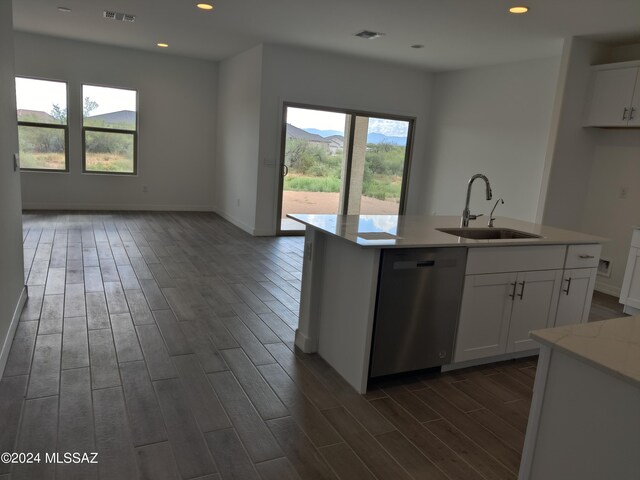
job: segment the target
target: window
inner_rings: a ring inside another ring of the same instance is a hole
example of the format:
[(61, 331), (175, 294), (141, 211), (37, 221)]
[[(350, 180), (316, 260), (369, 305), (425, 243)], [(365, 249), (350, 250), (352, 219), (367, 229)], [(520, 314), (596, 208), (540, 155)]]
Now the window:
[(137, 137), (137, 92), (133, 90), (87, 85), (83, 85), (82, 89), (83, 105), (83, 171), (92, 173), (137, 174), (137, 157), (136, 153)]
[(22, 170), (68, 171), (68, 153), (67, 149), (68, 137), (67, 112), (67, 86), (65, 82), (53, 81), (30, 78), (16, 77), (16, 93), (20, 160)]

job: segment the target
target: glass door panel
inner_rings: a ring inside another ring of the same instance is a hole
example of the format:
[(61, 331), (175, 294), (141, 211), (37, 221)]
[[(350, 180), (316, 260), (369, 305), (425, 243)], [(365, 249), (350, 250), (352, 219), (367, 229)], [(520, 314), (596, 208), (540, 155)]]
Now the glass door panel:
[(382, 214), (396, 215), (403, 213), (403, 198), (408, 168), (413, 121), (409, 119), (393, 119), (352, 112), (338, 112), (290, 106), (286, 106), (283, 137), (282, 181), (281, 186), (279, 233), (304, 232), (304, 226), (286, 217), (288, 213), (369, 215)]
[(350, 114), (294, 107), (287, 107), (285, 111), (285, 133), (280, 225), (281, 232), (302, 231), (305, 226), (286, 217), (290, 213), (321, 214), (337, 214), (341, 212), (341, 201), (343, 185), (343, 175), (346, 163), (345, 130), (350, 121)]
[(408, 160), (408, 153), (407, 149), (410, 126), (410, 121), (357, 116), (355, 122), (355, 130), (349, 189), (349, 199), (348, 214), (390, 214), (395, 215), (400, 213), (400, 203), (404, 184), (405, 166)]

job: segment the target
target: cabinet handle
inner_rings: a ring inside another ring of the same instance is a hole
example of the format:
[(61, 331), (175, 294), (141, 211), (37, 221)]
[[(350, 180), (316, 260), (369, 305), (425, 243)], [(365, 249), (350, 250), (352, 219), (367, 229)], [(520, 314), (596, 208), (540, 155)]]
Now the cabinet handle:
[(521, 289), (520, 293), (518, 295), (519, 298), (522, 299), (523, 299), (523, 297), (525, 286), (525, 281), (524, 281), (520, 283), (522, 288)]
[(623, 119), (623, 121), (627, 120), (627, 114), (629, 111), (629, 110), (626, 106), (623, 111), (622, 121)]
[(569, 294), (571, 283), (572, 278), (570, 277), (563, 280), (567, 282), (567, 286), (566, 290), (563, 290), (563, 291), (566, 295), (570, 295)]
[(509, 297), (513, 299), (515, 298), (516, 284), (515, 282), (510, 284), (513, 288), (511, 294), (508, 295)]
[(584, 259), (591, 259), (595, 258), (594, 255), (582, 254), (581, 255), (580, 253), (579, 258)]
[(630, 111), (629, 121), (630, 120), (634, 120), (634, 113), (636, 109), (635, 107), (632, 107)]

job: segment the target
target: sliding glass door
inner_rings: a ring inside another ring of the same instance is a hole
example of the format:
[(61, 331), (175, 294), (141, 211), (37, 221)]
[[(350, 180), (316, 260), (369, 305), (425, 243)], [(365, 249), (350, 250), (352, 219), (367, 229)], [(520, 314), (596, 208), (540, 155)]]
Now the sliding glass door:
[(282, 139), (282, 176), (279, 207), (280, 213), (278, 229), (279, 234), (304, 232), (304, 226), (286, 217), (291, 213), (326, 214), (403, 214), (404, 204), (404, 193), (408, 168), (413, 120), (363, 114), (359, 112), (331, 111), (299, 106), (285, 105)]

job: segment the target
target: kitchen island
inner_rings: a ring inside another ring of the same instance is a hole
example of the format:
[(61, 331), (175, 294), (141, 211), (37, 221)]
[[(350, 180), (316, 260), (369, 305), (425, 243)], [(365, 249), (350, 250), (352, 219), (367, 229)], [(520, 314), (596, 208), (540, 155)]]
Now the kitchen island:
[(596, 480), (604, 479), (637, 480), (640, 474), (640, 315), (577, 325), (535, 331), (530, 334), (541, 346), (536, 377), (519, 478), (521, 480), (562, 480), (567, 479)]
[[(502, 217), (496, 220), (494, 229), (510, 229), (534, 236), (526, 238), (469, 239), (438, 230), (453, 229), (460, 226), (460, 217), (449, 216), (341, 215), (288, 215), (306, 226), (299, 326), (296, 332), (296, 346), (306, 353), (317, 352), (360, 393), (366, 392), (370, 371), (371, 355), (379, 287), (381, 258), (393, 250), (435, 249), (460, 248), (466, 253), (465, 278), (465, 292), (462, 298), (460, 324), (451, 326), (456, 334), (455, 355), (450, 351), (439, 352), (446, 369), (526, 354), (537, 347), (528, 340), (528, 330), (554, 325), (562, 283), (579, 285), (579, 281), (562, 276), (569, 269), (588, 270), (583, 288), (566, 288), (573, 295), (578, 291), (583, 291), (578, 310), (573, 303), (567, 311), (575, 310), (580, 318), (584, 318), (584, 303), (590, 303), (602, 238)], [(515, 296), (532, 301), (523, 310), (524, 319), (511, 320)], [(485, 319), (495, 323), (477, 332), (479, 326)], [(534, 317), (540, 310), (540, 304), (544, 310), (542, 319)], [(481, 321), (475, 321), (469, 316), (476, 311)], [(484, 226), (478, 221), (472, 221), (469, 227)], [(496, 315), (496, 297), (502, 302)], [(408, 346), (398, 344), (397, 348), (400, 352)], [(544, 295), (544, 301), (536, 300), (536, 295)], [(487, 298), (486, 305), (477, 303)]]

